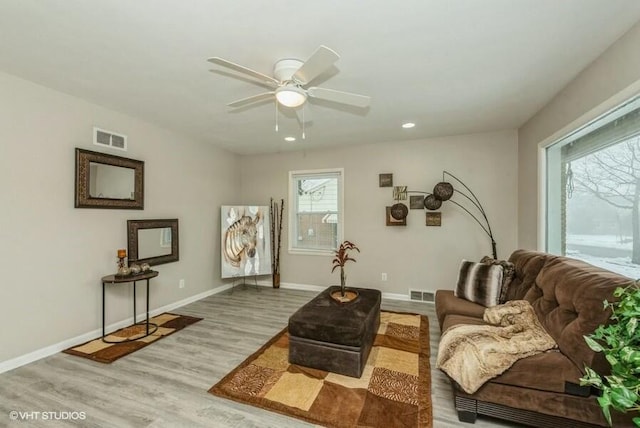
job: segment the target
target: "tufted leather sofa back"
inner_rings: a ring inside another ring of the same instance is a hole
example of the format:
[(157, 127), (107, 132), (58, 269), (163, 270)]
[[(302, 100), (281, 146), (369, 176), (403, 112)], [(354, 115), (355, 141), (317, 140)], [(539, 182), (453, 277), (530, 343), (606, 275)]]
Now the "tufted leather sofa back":
[[(601, 354), (596, 354), (586, 345), (583, 336), (591, 333), (601, 324), (608, 323), (610, 311), (604, 311), (603, 300), (613, 300), (613, 291), (618, 287), (623, 287), (632, 283), (631, 279), (575, 259), (531, 251), (519, 250), (512, 254), (511, 260), (516, 266), (516, 277), (520, 277), (520, 284), (517, 295), (528, 285), (525, 294), (521, 297), (530, 302), (534, 308), (539, 319), (544, 327), (557, 343), (560, 351), (569, 358), (583, 371), (586, 365), (602, 372), (606, 370), (608, 365)], [(536, 277), (528, 284), (539, 263), (541, 264)]]

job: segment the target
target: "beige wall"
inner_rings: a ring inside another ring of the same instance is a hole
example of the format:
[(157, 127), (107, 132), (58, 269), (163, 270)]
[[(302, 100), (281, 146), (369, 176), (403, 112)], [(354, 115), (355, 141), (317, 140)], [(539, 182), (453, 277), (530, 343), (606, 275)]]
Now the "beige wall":
[(549, 143), (595, 118), (640, 91), (640, 22), (615, 43), (572, 81), (541, 110), (519, 129), (518, 136), (519, 153), (518, 164), (518, 188), (519, 200), (518, 207), (519, 217), (518, 221), (519, 247), (544, 249), (538, 226), (539, 204), (538, 166), (538, 155), (539, 147)]
[[(347, 266), (348, 285), (373, 287), (389, 293), (407, 294), (409, 288), (428, 289), (453, 288), (461, 259), (477, 260), (491, 251), (489, 240), (468, 215), (450, 203), (443, 206), (443, 227), (426, 227), (424, 210), (410, 210), (406, 227), (385, 227), (385, 206), (393, 204), (391, 188), (378, 188), (378, 173), (391, 172), (395, 185), (407, 185), (410, 190), (431, 190), (445, 169), (463, 180), (477, 195), (484, 206), (493, 227), (500, 257), (506, 257), (516, 248), (517, 198), (517, 136), (515, 131), (438, 138), (421, 141), (398, 142), (312, 151), (301, 151), (269, 155), (243, 157), (241, 163), (243, 204), (268, 204), (270, 197), (288, 199), (288, 171), (343, 167), (345, 172), (345, 238), (356, 243), (362, 252), (356, 255), (357, 263)], [(328, 256), (289, 255), (287, 251), (287, 229), (285, 224), (281, 257), (282, 283), (326, 285), (339, 283), (339, 273), (331, 274), (331, 260)], [(388, 273), (388, 282), (381, 282), (381, 272)]]
[[(180, 222), (180, 262), (156, 266), (161, 275), (152, 281), (151, 306), (157, 308), (209, 290), (220, 284), (219, 208), (222, 203), (238, 203), (239, 183), (228, 178), (238, 175), (239, 157), (208, 145), (195, 142), (133, 118), (4, 74), (0, 74), (0, 263), (2, 268), (0, 301), (0, 362), (25, 354), (99, 328), (101, 324), (101, 298), (100, 277), (116, 271), (116, 249), (126, 247), (126, 219), (178, 218)], [(74, 209), (74, 147), (103, 151), (92, 143), (92, 126), (97, 126), (129, 135), (129, 151), (112, 153), (145, 161), (145, 210)], [(131, 286), (108, 289), (108, 324), (131, 317)], [(186, 288), (178, 289), (178, 280), (186, 279)]]
[[(284, 154), (242, 157), (176, 135), (150, 124), (0, 72), (0, 178), (4, 184), (0, 196), (0, 257), (3, 275), (0, 290), (0, 324), (13, 327), (0, 329), (0, 364), (97, 329), (101, 326), (101, 277), (116, 271), (116, 249), (126, 247), (126, 219), (180, 218), (180, 262), (156, 266), (161, 275), (152, 281), (151, 309), (171, 304), (220, 286), (220, 204), (268, 204), (269, 196), (286, 199), (288, 170), (345, 167), (346, 236), (363, 249), (357, 263), (347, 267), (348, 281), (351, 285), (372, 286), (387, 292), (406, 295), (409, 288), (431, 289), (452, 287), (460, 259), (477, 259), (490, 251), (488, 240), (468, 216), (450, 204), (443, 211), (443, 227), (424, 227), (424, 211), (410, 211), (407, 227), (385, 227), (384, 207), (393, 203), (390, 188), (378, 188), (378, 173), (393, 172), (395, 182), (417, 190), (430, 190), (445, 168), (461, 178), (478, 194), (492, 220), (500, 256), (505, 257), (516, 247), (516, 173), (517, 143), (515, 131), (502, 132)], [(145, 210), (74, 209), (74, 147), (103, 151), (92, 143), (92, 126), (113, 130), (129, 136), (129, 152), (109, 152), (145, 161)], [(284, 244), (282, 259), (283, 282), (323, 286), (338, 282), (337, 274), (330, 274), (330, 257), (288, 255)], [(131, 317), (131, 287), (125, 286), (108, 289), (107, 325)], [(381, 272), (388, 273), (388, 282), (379, 281)], [(179, 279), (186, 279), (186, 288), (178, 289)], [(140, 293), (137, 307), (143, 307), (145, 297)]]
[[(347, 269), (348, 285), (376, 287), (385, 292), (406, 295), (409, 288), (429, 289), (452, 288), (461, 258), (474, 260), (490, 252), (489, 241), (469, 216), (451, 204), (444, 204), (442, 227), (425, 227), (423, 211), (410, 210), (407, 227), (385, 227), (384, 206), (393, 204), (390, 188), (378, 188), (378, 173), (393, 172), (395, 184), (429, 191), (445, 169), (462, 178), (476, 193), (484, 205), (493, 226), (500, 258), (519, 247), (538, 247), (538, 148), (640, 91), (640, 27), (639, 23), (563, 89), (553, 100), (516, 132), (510, 131), (272, 155), (240, 157), (188, 139), (136, 119), (1, 73), (0, 86), (0, 255), (2, 274), (0, 295), (0, 362), (52, 345), (100, 327), (100, 277), (115, 271), (115, 250), (126, 247), (126, 219), (180, 218), (180, 262), (157, 266), (160, 276), (152, 282), (151, 308), (170, 304), (220, 286), (219, 207), (224, 204), (267, 204), (270, 196), (287, 199), (287, 174), (289, 170), (343, 167), (345, 171), (345, 237), (357, 243), (363, 251)], [(129, 151), (123, 155), (145, 161), (145, 210), (73, 209), (74, 147), (100, 151), (91, 142), (93, 125), (129, 135)], [(338, 283), (338, 273), (330, 274), (330, 257), (289, 255), (285, 241), (282, 252), (282, 282), (296, 284), (326, 285)], [(108, 290), (108, 324), (130, 317), (130, 288)], [(178, 289), (178, 280), (185, 278), (186, 288)], [(381, 272), (388, 273), (388, 282), (380, 281)], [(283, 239), (288, 237), (286, 223)]]

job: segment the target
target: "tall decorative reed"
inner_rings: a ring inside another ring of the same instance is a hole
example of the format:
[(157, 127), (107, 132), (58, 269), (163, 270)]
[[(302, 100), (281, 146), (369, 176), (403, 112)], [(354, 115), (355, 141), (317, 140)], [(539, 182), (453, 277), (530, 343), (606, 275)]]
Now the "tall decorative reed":
[(279, 205), (272, 197), (270, 200), (270, 212), (271, 234), (271, 246), (272, 250), (271, 254), (272, 272), (272, 282), (273, 288), (279, 288), (280, 284), (280, 257), (281, 243), (282, 227), (284, 203), (284, 199), (281, 199)]

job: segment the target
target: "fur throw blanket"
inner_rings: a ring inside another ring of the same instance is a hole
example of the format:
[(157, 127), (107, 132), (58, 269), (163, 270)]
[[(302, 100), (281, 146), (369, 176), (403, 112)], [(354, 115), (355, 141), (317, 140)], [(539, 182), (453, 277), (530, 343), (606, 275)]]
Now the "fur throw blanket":
[(514, 364), (518, 360), (554, 348), (556, 344), (552, 337), (545, 331), (528, 301), (517, 300), (485, 309), (483, 318), (488, 325), (458, 325), (447, 329), (441, 337), (437, 359), (437, 367), (458, 383), (465, 392), (471, 394), (478, 390), (485, 382), (501, 374)]

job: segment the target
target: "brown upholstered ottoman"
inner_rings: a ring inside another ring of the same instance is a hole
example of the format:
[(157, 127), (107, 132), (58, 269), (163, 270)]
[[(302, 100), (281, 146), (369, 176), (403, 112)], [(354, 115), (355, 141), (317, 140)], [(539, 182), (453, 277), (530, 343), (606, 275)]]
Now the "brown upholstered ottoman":
[(356, 289), (360, 295), (352, 303), (340, 304), (330, 297), (330, 292), (340, 288), (335, 286), (328, 288), (302, 307), (289, 318), (289, 363), (296, 364), (354, 377), (360, 377), (364, 368), (380, 323), (380, 312), (381, 294), (379, 290), (367, 289)]

